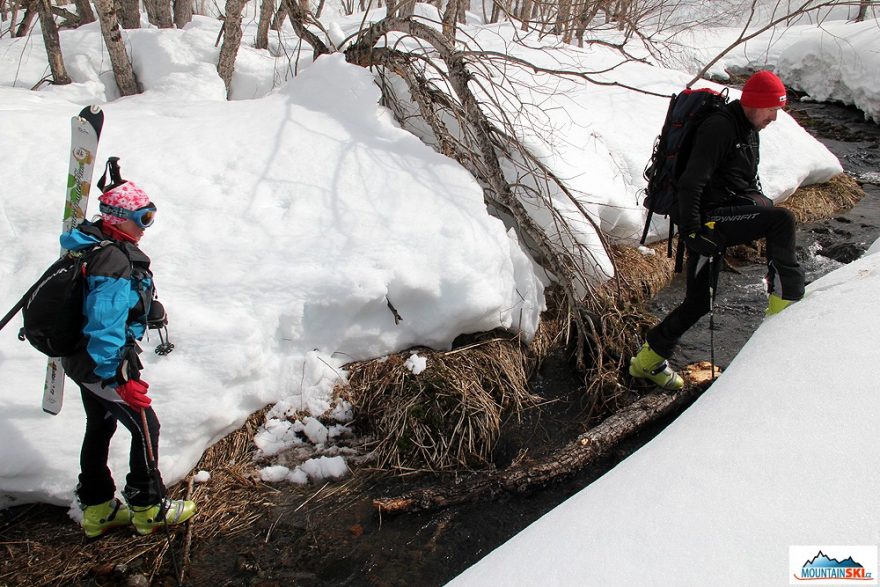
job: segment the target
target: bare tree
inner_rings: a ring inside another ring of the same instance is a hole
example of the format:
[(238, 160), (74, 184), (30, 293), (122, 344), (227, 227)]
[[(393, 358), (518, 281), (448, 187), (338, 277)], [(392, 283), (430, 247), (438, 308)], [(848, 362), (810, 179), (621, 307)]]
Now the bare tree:
[(145, 0), (144, 4), (146, 8), (149, 22), (159, 28), (172, 28), (173, 25), (170, 0)]
[(856, 19), (857, 22), (863, 22), (866, 18), (869, 7), (873, 2), (870, 0), (860, 0), (859, 5), (859, 10)]
[(126, 29), (136, 29), (140, 28), (140, 6), (138, 0), (115, 0), (115, 4), (120, 18), (122, 27)]
[[(276, 31), (281, 31), (284, 22), (287, 16), (287, 11), (286, 4), (283, 0), (275, 13), (271, 26), (272, 29)], [(345, 14), (352, 14), (348, 10)], [(343, 6), (346, 11), (348, 9)]]
[[(27, 36), (34, 22), (38, 16), (38, 11), (37, 0), (22, 0), (18, 7), (25, 7), (25, 13), (21, 20), (21, 21), (13, 36), (18, 38)], [(17, 10), (12, 14), (17, 15)]]
[(219, 74), (225, 85), (228, 98), (229, 94), (236, 56), (240, 46), (242, 35), (241, 23), (242, 19), (242, 13), (246, 0), (226, 0), (226, 11), (223, 28), (223, 43), (221, 47), (217, 68)]
[(96, 19), (90, 3), (86, 0), (73, 0), (79, 17), (79, 25), (86, 24), (96, 21)]
[(137, 81), (126, 51), (113, 0), (95, 0), (96, 7), (104, 41), (108, 51), (115, 80), (121, 96), (140, 94)]
[(62, 56), (58, 31), (52, 12), (50, 0), (37, 0), (37, 2), (43, 38), (54, 83), (60, 85), (70, 84), (71, 80), (65, 68)]
[(193, 11), (193, 0), (173, 0), (173, 15), (174, 25), (178, 28), (182, 28), (192, 21)]
[(274, 0), (262, 0), (259, 13), (259, 18), (256, 38), (255, 41), (255, 48), (260, 49), (268, 49), (268, 33), (275, 8), (275, 4)]

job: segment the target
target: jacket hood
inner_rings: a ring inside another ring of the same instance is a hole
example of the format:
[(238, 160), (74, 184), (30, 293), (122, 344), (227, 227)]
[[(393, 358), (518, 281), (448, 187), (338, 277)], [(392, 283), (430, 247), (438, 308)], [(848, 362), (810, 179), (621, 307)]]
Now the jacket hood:
[(106, 239), (98, 226), (87, 221), (85, 221), (76, 228), (62, 234), (60, 238), (60, 244), (65, 250), (76, 251), (81, 250), (96, 245)]

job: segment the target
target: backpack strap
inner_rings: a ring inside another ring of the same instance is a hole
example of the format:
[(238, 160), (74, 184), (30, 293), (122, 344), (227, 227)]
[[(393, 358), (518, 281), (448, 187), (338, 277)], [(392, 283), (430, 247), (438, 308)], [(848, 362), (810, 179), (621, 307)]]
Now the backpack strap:
[(22, 297), (7, 313), (0, 321), (0, 330), (8, 324), (12, 319), (25, 305), (27, 301), (36, 288), (39, 283), (34, 283)]
[(650, 229), (653, 211), (649, 209), (648, 210), (642, 236), (640, 242), (641, 245), (645, 245), (648, 234)]
[[(683, 268), (683, 264), (685, 248), (685, 245), (681, 236), (681, 232), (679, 235), (677, 249), (675, 259), (674, 273), (681, 273)], [(671, 236), (670, 239), (669, 246), (670, 256), (671, 256)]]

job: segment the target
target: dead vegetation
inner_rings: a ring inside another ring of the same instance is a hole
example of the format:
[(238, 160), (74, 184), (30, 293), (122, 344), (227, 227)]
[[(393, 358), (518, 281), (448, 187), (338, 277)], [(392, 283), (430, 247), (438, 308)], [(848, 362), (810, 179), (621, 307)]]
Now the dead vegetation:
[(864, 195), (864, 192), (855, 179), (845, 173), (834, 177), (826, 183), (801, 187), (788, 199), (780, 205), (792, 211), (799, 223), (805, 223), (831, 217), (855, 206)]

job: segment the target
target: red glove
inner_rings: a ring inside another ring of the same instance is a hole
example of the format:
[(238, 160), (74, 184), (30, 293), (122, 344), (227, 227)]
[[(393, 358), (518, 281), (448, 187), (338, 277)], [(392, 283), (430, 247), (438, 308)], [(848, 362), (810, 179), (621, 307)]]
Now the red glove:
[(132, 408), (139, 411), (150, 406), (151, 400), (147, 395), (149, 384), (142, 380), (129, 380), (124, 383), (116, 387), (116, 391), (121, 398)]

